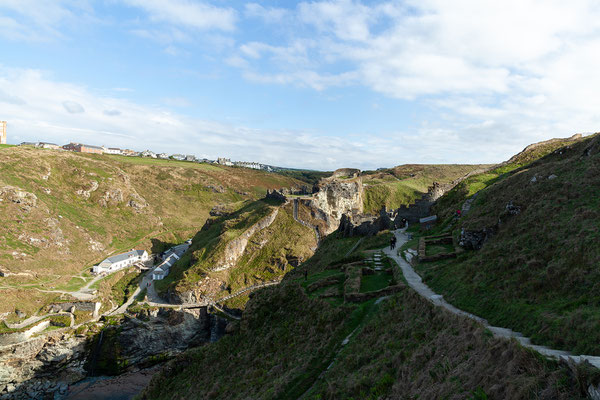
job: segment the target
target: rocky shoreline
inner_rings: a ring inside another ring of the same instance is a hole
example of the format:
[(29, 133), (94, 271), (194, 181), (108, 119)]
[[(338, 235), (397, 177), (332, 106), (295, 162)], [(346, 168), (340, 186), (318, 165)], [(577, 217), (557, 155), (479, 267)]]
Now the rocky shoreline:
[[(147, 308), (119, 320), (111, 319), (92, 324), (89, 331), (81, 330), (61, 330), (39, 334), (23, 342), (0, 347), (0, 400), (80, 398), (71, 388), (84, 386), (90, 394), (87, 398), (130, 398), (126, 397), (88, 397), (93, 394), (99, 396), (102, 391), (108, 392), (111, 385), (115, 385), (115, 393), (125, 393), (124, 385), (131, 385), (132, 390), (140, 390), (149, 379), (148, 374), (159, 364), (191, 347), (199, 346), (220, 338), (225, 332), (226, 321), (207, 312), (206, 308), (191, 310), (176, 310), (169, 308)], [(101, 376), (115, 375), (109, 379), (95, 378), (88, 380), (91, 376)]]

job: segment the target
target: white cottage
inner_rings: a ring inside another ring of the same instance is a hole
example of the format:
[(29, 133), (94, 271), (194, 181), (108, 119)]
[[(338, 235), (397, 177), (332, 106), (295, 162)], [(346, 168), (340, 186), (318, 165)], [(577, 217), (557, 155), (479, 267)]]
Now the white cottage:
[(103, 261), (99, 264), (93, 267), (93, 273), (97, 274), (111, 272), (127, 267), (134, 264), (138, 262), (146, 262), (149, 258), (147, 251), (143, 250), (133, 250), (128, 252), (109, 257)]
[(176, 253), (172, 253), (156, 268), (154, 270), (152, 274), (152, 280), (161, 280), (165, 278), (169, 274), (171, 266), (180, 258)]

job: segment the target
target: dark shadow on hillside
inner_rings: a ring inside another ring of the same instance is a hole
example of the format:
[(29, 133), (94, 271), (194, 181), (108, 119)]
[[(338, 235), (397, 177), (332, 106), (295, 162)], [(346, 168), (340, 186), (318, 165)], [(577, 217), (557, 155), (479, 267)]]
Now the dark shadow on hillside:
[(154, 238), (150, 240), (152, 244), (151, 251), (152, 254), (157, 254), (161, 253), (174, 246), (178, 244), (176, 243), (166, 242), (159, 239)]

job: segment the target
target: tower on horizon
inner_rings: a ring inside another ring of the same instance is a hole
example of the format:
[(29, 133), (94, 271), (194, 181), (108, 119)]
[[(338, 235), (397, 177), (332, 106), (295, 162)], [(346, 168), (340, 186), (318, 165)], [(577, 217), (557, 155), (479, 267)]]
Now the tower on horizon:
[(6, 144), (6, 130), (7, 122), (5, 121), (0, 121), (0, 144)]

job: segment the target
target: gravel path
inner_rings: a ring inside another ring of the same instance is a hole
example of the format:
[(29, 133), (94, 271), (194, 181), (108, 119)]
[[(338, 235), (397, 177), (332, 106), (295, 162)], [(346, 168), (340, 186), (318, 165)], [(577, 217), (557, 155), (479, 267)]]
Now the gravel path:
[[(482, 324), (493, 333), (495, 337), (505, 338), (507, 339), (514, 338), (523, 346), (534, 350), (547, 357), (561, 359), (570, 359), (577, 363), (588, 361), (597, 368), (600, 368), (600, 356), (576, 355), (566, 351), (552, 349), (545, 346), (536, 345), (532, 344), (530, 338), (525, 337), (520, 333), (507, 328), (497, 327), (490, 325), (488, 321), (482, 318), (459, 309), (445, 301), (442, 296), (434, 292), (423, 282), (421, 278), (414, 270), (402, 257), (398, 255), (396, 250), (390, 250), (388, 246), (384, 251), (390, 258), (394, 259), (401, 269), (409, 285), (419, 294), (437, 306), (442, 307), (455, 314), (472, 319)], [(399, 248), (409, 240), (404, 229), (399, 229), (393, 232), (397, 239), (397, 247)]]

